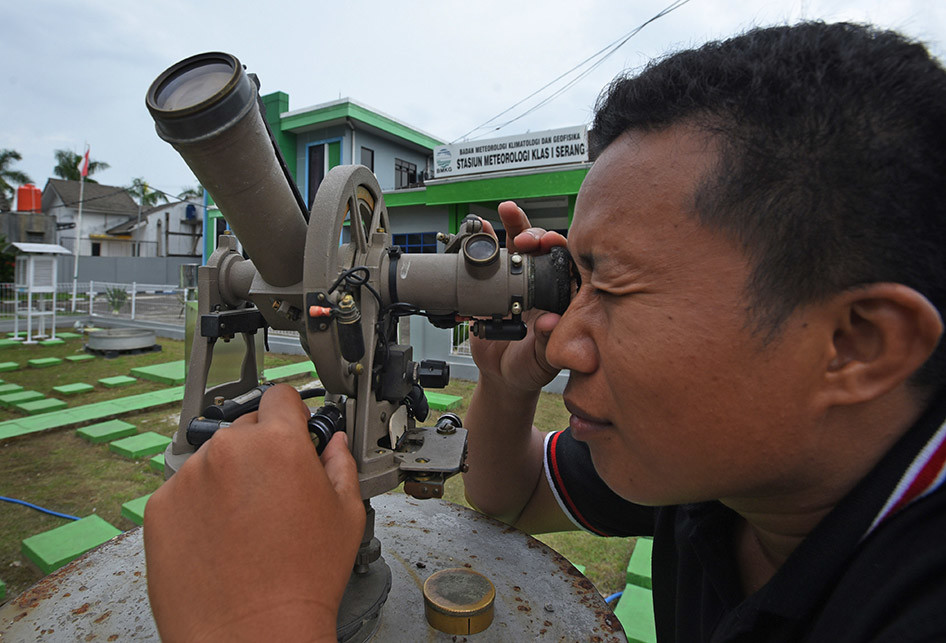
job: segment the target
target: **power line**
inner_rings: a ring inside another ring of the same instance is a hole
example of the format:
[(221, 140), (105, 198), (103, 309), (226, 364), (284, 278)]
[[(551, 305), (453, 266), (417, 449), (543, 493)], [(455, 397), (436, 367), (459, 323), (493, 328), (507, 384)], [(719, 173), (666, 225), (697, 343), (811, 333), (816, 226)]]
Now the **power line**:
[(452, 144), (462, 140), (466, 140), (469, 135), (476, 131), (484, 128), (489, 124), (542, 92), (559, 81), (601, 55), (600, 59), (552, 94), (521, 114), (507, 121), (472, 139), (476, 139), (501, 129), (535, 111), (550, 102), (573, 86), (593, 71), (638, 33), (650, 24), (689, 2), (691, 0), (674, 0), (671, 4), (623, 36), (601, 49), (519, 101), (451, 142)]

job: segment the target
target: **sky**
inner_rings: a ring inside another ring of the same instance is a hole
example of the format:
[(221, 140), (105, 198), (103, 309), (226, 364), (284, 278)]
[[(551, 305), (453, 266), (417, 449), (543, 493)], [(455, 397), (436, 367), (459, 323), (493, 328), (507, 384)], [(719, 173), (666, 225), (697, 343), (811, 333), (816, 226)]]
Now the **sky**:
[[(123, 2), (116, 0), (0, 0), (3, 11), (0, 33), (0, 149), (16, 149), (24, 159), (14, 165), (42, 188), (53, 173), (55, 149), (69, 149), (81, 154), (90, 146), (92, 159), (107, 162), (111, 167), (95, 176), (100, 183), (122, 186), (141, 176), (153, 187), (175, 195), (198, 182), (176, 152), (158, 137), (144, 103), (148, 86), (165, 68), (193, 54), (209, 51), (230, 52), (261, 79), (261, 93), (286, 92), (290, 111), (348, 97), (447, 142), (453, 142), (628, 33), (672, 4), (674, 0), (545, 0), (538, 2), (507, 0), (390, 2), (385, 0), (312, 1), (174, 0)], [(896, 30), (926, 43), (936, 56), (946, 60), (946, 3), (939, 0), (691, 0), (651, 23), (562, 95), (499, 131), (478, 130), (471, 136), (490, 138), (589, 123), (596, 96), (609, 81), (624, 70), (641, 68), (649, 59), (757, 27), (809, 19), (866, 22)], [(501, 123), (533, 106), (547, 91), (494, 122)]]

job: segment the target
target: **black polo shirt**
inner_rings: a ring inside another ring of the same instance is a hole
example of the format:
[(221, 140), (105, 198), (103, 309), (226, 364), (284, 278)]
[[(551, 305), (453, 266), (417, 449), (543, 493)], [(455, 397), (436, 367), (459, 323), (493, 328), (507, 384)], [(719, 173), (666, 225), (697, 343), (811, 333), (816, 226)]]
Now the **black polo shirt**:
[(946, 641), (946, 400), (942, 395), (910, 431), (902, 437), (877, 465), (811, 532), (766, 585), (750, 596), (743, 598), (734, 550), (736, 514), (717, 502), (655, 508), (642, 507), (622, 500), (597, 477), (586, 445), (573, 439), (568, 430), (548, 435), (546, 442), (546, 474), (562, 508), (580, 528), (602, 535), (653, 535), (653, 594), (658, 642), (770, 642)]

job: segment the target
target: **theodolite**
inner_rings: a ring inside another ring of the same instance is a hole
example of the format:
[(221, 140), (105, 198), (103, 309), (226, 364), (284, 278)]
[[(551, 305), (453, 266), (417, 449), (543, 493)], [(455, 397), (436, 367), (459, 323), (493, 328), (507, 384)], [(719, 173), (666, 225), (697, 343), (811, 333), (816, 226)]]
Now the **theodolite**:
[[(363, 166), (338, 166), (326, 174), (308, 211), (265, 121), (257, 77), (246, 73), (236, 57), (223, 53), (205, 53), (182, 60), (162, 73), (149, 88), (146, 101), (160, 136), (178, 151), (219, 208), (233, 234), (222, 236), (217, 248), (198, 272), (198, 327), (192, 344), (179, 427), (165, 454), (166, 475), (172, 475), (216, 430), (256, 407), (265, 387), (260, 381), (254, 336), (269, 330), (296, 331), (320, 378), (325, 403), (313, 415), (308, 426), (319, 451), (335, 431), (346, 431), (357, 466), (368, 518), (367, 529), (338, 618), (338, 640), (365, 641), (374, 631), (392, 579), (376, 538), (370, 499), (404, 484), (405, 492), (417, 498), (441, 497), (444, 481), (464, 468), (466, 433), (458, 416), (445, 413), (434, 426), (421, 426), (429, 413), (423, 388), (445, 386), (449, 380), (448, 364), (432, 360), (415, 361), (411, 346), (397, 342), (397, 320), (404, 315), (422, 315), (441, 328), (453, 327), (460, 318), (475, 318), (471, 333), (486, 339), (519, 340), (527, 333), (521, 315), (532, 308), (562, 313), (568, 303), (572, 264), (564, 248), (539, 257), (507, 252), (476, 216), (465, 219), (457, 233), (437, 235), (444, 245), (442, 254), (409, 254), (394, 245), (382, 191), (374, 174)], [(208, 387), (208, 375), (218, 341), (242, 341), (245, 348), (240, 373), (231, 381)]]

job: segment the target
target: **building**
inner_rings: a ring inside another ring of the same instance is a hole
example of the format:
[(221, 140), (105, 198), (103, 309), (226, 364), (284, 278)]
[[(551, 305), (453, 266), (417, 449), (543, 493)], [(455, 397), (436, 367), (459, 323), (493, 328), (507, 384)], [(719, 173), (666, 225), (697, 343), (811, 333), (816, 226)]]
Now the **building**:
[(135, 256), (136, 248), (132, 234), (125, 230), (125, 224), (138, 221), (139, 207), (124, 188), (88, 182), (82, 188), (82, 214), (81, 229), (77, 229), (78, 221), (78, 207), (80, 199), (80, 182), (58, 179), (48, 179), (42, 194), (42, 209), (45, 214), (55, 217), (58, 222), (59, 234), (58, 243), (75, 253), (76, 238), (79, 238), (79, 254), (83, 256), (124, 257)]
[(133, 256), (144, 257), (189, 257), (197, 259), (201, 258), (202, 222), (204, 205), (185, 201), (177, 201), (173, 203), (160, 204), (142, 211), (140, 217), (132, 217), (127, 221), (109, 229), (107, 233), (115, 236), (122, 235), (130, 235), (135, 246), (132, 251)]

